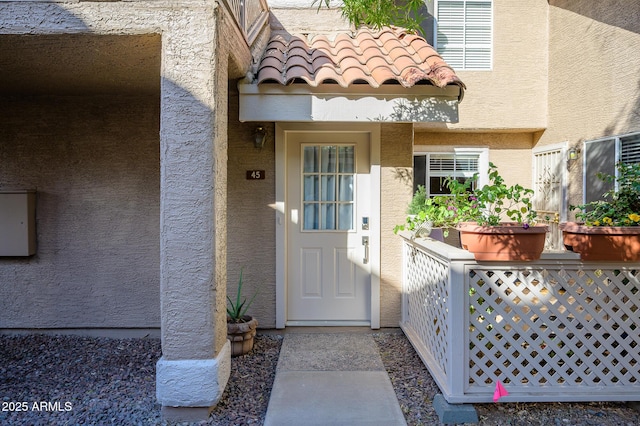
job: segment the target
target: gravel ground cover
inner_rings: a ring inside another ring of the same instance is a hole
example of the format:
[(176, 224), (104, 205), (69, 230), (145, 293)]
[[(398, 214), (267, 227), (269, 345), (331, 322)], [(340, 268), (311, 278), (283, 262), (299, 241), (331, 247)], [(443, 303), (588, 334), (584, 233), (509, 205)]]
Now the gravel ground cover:
[[(633, 426), (640, 425), (640, 412), (630, 407), (625, 403), (499, 403), (495, 404), (475, 404), (480, 426)], [(439, 420), (431, 404), (434, 396), (439, 390), (426, 368), (404, 335), (400, 333), (376, 333), (374, 338), (378, 344), (383, 362), (391, 380), (408, 424), (412, 426), (421, 425), (438, 425)]]
[[(152, 338), (132, 339), (115, 339), (41, 335), (15, 336), (0, 336), (0, 425), (161, 425), (160, 408), (155, 399), (155, 364), (161, 355), (160, 340)], [(232, 359), (232, 372), (226, 392), (208, 420), (200, 425), (263, 425), (283, 335), (269, 333), (256, 336), (255, 350), (251, 354)], [(516, 425), (578, 425), (625, 426), (640, 425), (640, 413), (621, 403), (528, 403), (476, 404), (481, 426)], [(409, 426), (440, 424), (430, 402), (439, 390), (403, 333), (393, 331), (373, 334)]]

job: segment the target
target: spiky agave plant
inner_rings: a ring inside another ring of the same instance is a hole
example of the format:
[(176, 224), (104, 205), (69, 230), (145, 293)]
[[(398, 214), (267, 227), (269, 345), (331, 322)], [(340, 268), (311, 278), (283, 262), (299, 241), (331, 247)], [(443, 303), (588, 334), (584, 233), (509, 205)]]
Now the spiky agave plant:
[(247, 311), (253, 302), (259, 292), (256, 292), (247, 303), (247, 298), (242, 296), (243, 278), (243, 269), (242, 267), (240, 274), (237, 293), (235, 303), (227, 294), (228, 305), (227, 309), (228, 321), (236, 323), (245, 322), (245, 316)]

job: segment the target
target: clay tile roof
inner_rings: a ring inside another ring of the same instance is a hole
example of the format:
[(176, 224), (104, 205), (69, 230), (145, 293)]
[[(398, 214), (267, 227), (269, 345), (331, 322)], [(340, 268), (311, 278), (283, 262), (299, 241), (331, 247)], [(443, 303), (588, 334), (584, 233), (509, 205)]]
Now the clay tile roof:
[(351, 85), (364, 83), (376, 88), (384, 84), (399, 84), (408, 88), (420, 83), (432, 84), (438, 87), (449, 85), (457, 85), (464, 89), (464, 85), (455, 72), (423, 38), (399, 28), (386, 27), (378, 31), (365, 28), (354, 34), (340, 34), (333, 39), (323, 36), (307, 37), (309, 36), (274, 33), (268, 43), (258, 68), (256, 77), (257, 83), (274, 83), (287, 84), (303, 81), (314, 87), (324, 83), (338, 84), (345, 88)]

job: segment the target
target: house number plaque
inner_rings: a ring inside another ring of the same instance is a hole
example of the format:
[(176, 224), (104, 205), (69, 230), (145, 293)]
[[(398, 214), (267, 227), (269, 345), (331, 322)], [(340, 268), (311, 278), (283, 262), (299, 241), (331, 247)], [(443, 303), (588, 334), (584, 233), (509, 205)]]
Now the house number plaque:
[(249, 180), (264, 180), (265, 178), (265, 170), (247, 170), (246, 173), (246, 179)]

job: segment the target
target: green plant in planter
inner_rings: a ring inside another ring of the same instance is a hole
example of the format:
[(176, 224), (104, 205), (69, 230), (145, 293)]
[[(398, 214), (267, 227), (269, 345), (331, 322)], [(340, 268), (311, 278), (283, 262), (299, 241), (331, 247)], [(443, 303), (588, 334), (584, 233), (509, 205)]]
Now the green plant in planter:
[(468, 180), (461, 182), (453, 178), (447, 178), (445, 184), (449, 189), (451, 195), (439, 195), (430, 198), (426, 196), (426, 190), (424, 186), (420, 185), (407, 209), (407, 218), (405, 224), (397, 225), (394, 229), (395, 233), (404, 230), (415, 231), (423, 227), (425, 223), (429, 223), (430, 227), (443, 228), (446, 237), (449, 228), (455, 228), (458, 223), (472, 219), (478, 215), (478, 204), (473, 197), (470, 191), (472, 181)]
[[(615, 165), (618, 171), (617, 187), (603, 194), (604, 199), (576, 206), (570, 206), (570, 209), (580, 211), (576, 214), (576, 218), (588, 226), (618, 226), (622, 227), (635, 226), (640, 226), (640, 163), (634, 164), (627, 164), (619, 162)], [(598, 173), (598, 178), (606, 182), (615, 182), (617, 177), (602, 173)]]
[(480, 206), (485, 207), (477, 210), (477, 215), (474, 219), (478, 225), (485, 226), (499, 226), (506, 216), (512, 221), (522, 225), (527, 228), (534, 223), (537, 215), (532, 206), (532, 199), (534, 191), (518, 184), (510, 186), (506, 185), (503, 179), (498, 172), (496, 167), (493, 163), (489, 163), (489, 183), (481, 187), (474, 190), (472, 195)]
[(247, 298), (242, 296), (243, 278), (243, 270), (241, 268), (236, 299), (234, 302), (227, 294), (228, 305), (227, 308), (227, 322), (238, 323), (246, 322), (247, 320), (246, 312), (252, 304), (258, 293), (257, 291), (247, 303)]
[(519, 184), (507, 186), (493, 163), (489, 163), (490, 167), (488, 173), (489, 183), (474, 189), (472, 197), (480, 207), (474, 219), (475, 223), (468, 222), (459, 224), (460, 238), (462, 247), (472, 253), (477, 261), (530, 261), (539, 259), (544, 248), (547, 225), (535, 225), (536, 212), (532, 208), (532, 202), (533, 190), (525, 188)]

